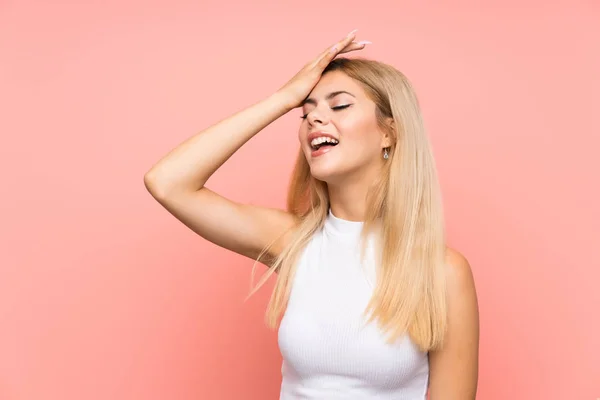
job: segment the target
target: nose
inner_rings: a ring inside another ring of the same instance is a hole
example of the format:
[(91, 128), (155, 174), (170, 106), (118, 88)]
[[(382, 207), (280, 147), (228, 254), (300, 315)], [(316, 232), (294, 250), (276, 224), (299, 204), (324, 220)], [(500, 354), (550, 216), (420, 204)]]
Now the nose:
[(326, 124), (329, 122), (329, 118), (326, 113), (325, 113), (321, 111), (317, 108), (316, 108), (310, 112), (307, 116), (307, 118), (308, 122), (312, 125), (319, 124)]

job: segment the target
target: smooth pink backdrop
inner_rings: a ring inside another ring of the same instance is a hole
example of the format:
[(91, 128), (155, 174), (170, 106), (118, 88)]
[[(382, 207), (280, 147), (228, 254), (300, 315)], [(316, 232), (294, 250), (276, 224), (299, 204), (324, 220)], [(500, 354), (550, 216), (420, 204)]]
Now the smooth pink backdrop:
[[(0, 262), (0, 396), (1, 400), (277, 399), (281, 362), (274, 334), (262, 325), (268, 289), (246, 302), (251, 262), (201, 240), (159, 207), (144, 190), (143, 175), (153, 162), (186, 137), (273, 92), (320, 50), (356, 27), (360, 38), (374, 42), (362, 55), (391, 63), (406, 73), (417, 88), (437, 156), (444, 191), (450, 243), (469, 258), (476, 278), (481, 308), (481, 356), (479, 400), (593, 400), (600, 397), (600, 253), (599, 73), (600, 7), (597, 1), (390, 2), (306, 1), (289, 2), (171, 1), (4, 1), (0, 2), (1, 257)], [(240, 151), (209, 181), (211, 187), (236, 200), (281, 207), (297, 144), (298, 113), (293, 112), (272, 125)]]

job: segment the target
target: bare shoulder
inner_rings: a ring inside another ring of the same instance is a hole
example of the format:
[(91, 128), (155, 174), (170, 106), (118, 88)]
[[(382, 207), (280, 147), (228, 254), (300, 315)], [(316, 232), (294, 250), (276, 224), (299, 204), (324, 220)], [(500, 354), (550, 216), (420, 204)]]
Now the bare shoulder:
[(446, 247), (446, 275), (449, 292), (451, 293), (456, 290), (460, 291), (465, 290), (474, 290), (474, 279), (470, 263), (464, 255), (457, 250), (449, 247)]
[(478, 371), (479, 335), (479, 316), (475, 286), (470, 264), (466, 257), (455, 249), (447, 248), (446, 255), (446, 279), (448, 314), (448, 324), (443, 345), (434, 351), (430, 352), (430, 376), (429, 395), (431, 400), (446, 399), (476, 399)]
[(465, 338), (471, 337), (475, 341), (478, 336), (479, 324), (479, 309), (476, 286), (471, 266), (469, 262), (465, 256), (455, 249), (447, 248), (446, 255), (446, 285), (448, 305), (448, 314), (450, 330), (454, 330), (456, 336), (457, 332)]

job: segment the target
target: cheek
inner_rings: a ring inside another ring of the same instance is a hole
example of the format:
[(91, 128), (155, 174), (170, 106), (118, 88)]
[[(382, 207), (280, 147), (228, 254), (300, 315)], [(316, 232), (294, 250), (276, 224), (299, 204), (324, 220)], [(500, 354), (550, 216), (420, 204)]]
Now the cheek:
[(308, 134), (308, 130), (306, 129), (305, 124), (301, 124), (301, 125), (298, 130), (297, 137), (297, 139), (301, 147), (304, 148), (305, 146)]
[(376, 121), (371, 118), (346, 118), (339, 121), (339, 127), (341, 138), (348, 147), (351, 146), (362, 153), (370, 153), (380, 147), (380, 141)]
[(297, 137), (301, 152), (302, 152), (307, 160), (310, 158), (311, 150), (307, 143), (308, 131), (305, 127), (300, 127)]
[(304, 148), (306, 148), (308, 133), (307, 129), (303, 127), (300, 127), (297, 136), (298, 142), (300, 146), (303, 150), (307, 150)]

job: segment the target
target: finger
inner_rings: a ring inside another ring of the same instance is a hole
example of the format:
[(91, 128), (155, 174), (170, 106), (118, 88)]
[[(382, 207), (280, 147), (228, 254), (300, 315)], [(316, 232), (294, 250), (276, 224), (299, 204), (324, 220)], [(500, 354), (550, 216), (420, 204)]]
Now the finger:
[(367, 45), (372, 43), (369, 41), (364, 40), (362, 41), (358, 41), (360, 42), (353, 41), (344, 48), (337, 54), (347, 53), (353, 51), (364, 49)]
[(353, 42), (356, 36), (357, 31), (356, 29), (347, 34), (347, 36), (342, 39), (332, 46), (325, 54), (326, 56), (330, 56), (332, 58)]
[(328, 63), (347, 46), (353, 41), (356, 36), (357, 30), (353, 30), (345, 37), (321, 53), (321, 55), (317, 57), (317, 64)]

